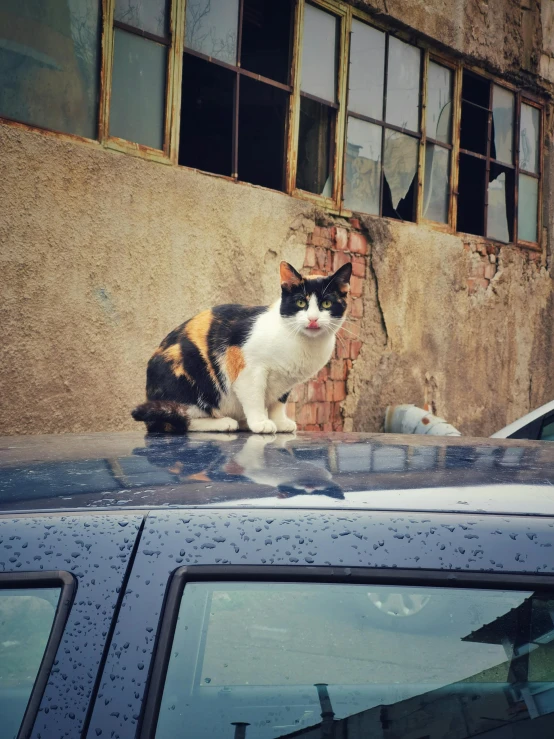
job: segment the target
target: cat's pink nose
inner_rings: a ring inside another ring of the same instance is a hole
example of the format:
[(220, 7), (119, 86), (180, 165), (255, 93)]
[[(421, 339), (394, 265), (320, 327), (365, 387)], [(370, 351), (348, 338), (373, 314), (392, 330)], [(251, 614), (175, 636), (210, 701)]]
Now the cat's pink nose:
[(320, 328), (318, 324), (317, 319), (310, 319), (309, 322), (307, 329), (318, 329)]

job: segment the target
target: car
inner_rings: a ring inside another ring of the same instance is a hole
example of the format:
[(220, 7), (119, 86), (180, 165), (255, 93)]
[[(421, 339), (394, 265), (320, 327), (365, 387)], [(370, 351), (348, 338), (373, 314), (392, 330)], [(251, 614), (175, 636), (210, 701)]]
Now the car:
[(491, 438), (505, 438), (526, 439), (548, 441), (554, 441), (554, 400), (538, 408), (522, 417), (493, 434)]
[(348, 737), (431, 739), (450, 737), (551, 737), (554, 724), (554, 446), (531, 441), (342, 433), (266, 437), (250, 434), (195, 434), (185, 437), (117, 433), (1, 438), (0, 444), (0, 736), (4, 739), (147, 739), (254, 739)]

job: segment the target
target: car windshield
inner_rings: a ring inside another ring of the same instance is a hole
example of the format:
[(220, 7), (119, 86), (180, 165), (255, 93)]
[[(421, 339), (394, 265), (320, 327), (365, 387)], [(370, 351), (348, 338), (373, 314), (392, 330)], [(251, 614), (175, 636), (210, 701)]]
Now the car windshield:
[(156, 739), (200, 738), (275, 739), (279, 737), (346, 737), (443, 739), (455, 725), (457, 739), (472, 737), (504, 728), (510, 733), (494, 733), (494, 737), (538, 737), (554, 730), (554, 599), (538, 593), (512, 591), (330, 584), (209, 583), (193, 582), (185, 585), (174, 636), (156, 730)]

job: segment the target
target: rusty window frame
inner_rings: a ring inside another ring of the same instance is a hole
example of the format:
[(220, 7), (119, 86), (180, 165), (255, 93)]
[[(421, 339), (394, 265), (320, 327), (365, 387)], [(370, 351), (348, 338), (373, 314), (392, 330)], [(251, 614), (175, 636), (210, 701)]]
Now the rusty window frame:
[[(102, 16), (103, 20), (102, 47), (101, 96), (99, 116), (99, 141), (106, 148), (168, 164), (176, 162), (175, 142), (179, 124), (180, 78), (181, 74), (179, 61), (182, 53), (184, 22), (184, 0), (169, 0), (169, 25), (168, 36), (163, 38), (115, 20), (115, 0), (102, 0)], [(167, 46), (167, 59), (165, 91), (163, 148), (159, 150), (148, 146), (109, 135), (109, 122), (113, 73), (115, 32), (116, 28)]]

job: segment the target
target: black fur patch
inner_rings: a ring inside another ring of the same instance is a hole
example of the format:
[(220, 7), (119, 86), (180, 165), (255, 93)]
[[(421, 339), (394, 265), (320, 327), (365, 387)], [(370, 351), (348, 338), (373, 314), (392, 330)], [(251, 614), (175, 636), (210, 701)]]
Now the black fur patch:
[(288, 400), (290, 393), (290, 391), (289, 391), (285, 393), (278, 399), (281, 403), (285, 404)]
[(155, 400), (153, 401), (148, 401), (136, 407), (131, 414), (134, 419), (138, 421), (143, 421), (146, 425), (149, 433), (166, 433), (185, 434), (189, 426), (189, 420), (187, 414), (187, 407), (174, 401)]

